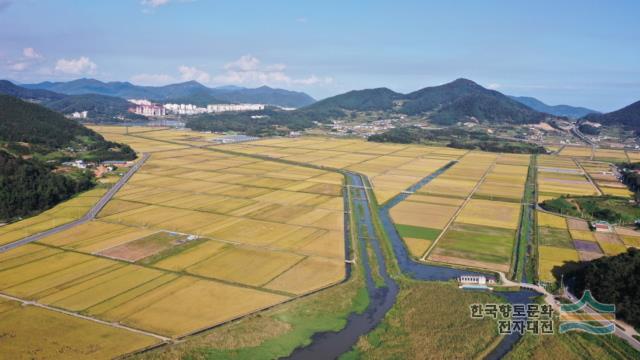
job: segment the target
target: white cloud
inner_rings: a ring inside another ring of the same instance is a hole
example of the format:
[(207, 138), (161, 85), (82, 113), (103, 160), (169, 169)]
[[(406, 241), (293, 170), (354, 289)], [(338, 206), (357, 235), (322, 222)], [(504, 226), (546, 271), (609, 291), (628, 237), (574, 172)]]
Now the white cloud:
[(309, 20), (305, 17), (298, 17), (297, 19), (296, 17), (296, 22), (301, 23), (307, 23), (308, 21)]
[(217, 83), (241, 85), (302, 85), (306, 86), (328, 84), (334, 80), (329, 77), (320, 77), (313, 75), (303, 78), (296, 78), (289, 76), (286, 72), (286, 65), (282, 64), (271, 64), (263, 65), (259, 59), (251, 55), (243, 55), (238, 59), (228, 63), (224, 66), (225, 72), (214, 77), (213, 80)]
[(130, 80), (134, 83), (138, 85), (164, 85), (173, 82), (174, 78), (172, 76), (165, 74), (149, 74), (143, 73), (132, 76)]
[(491, 83), (486, 86), (489, 89), (496, 90), (501, 88), (502, 86), (501, 84), (495, 83)]
[(59, 59), (56, 63), (55, 67), (55, 71), (60, 73), (76, 75), (89, 74), (94, 74), (98, 66), (87, 57), (83, 56), (77, 59)]
[(144, 6), (152, 7), (154, 8), (162, 6), (167, 4), (171, 1), (169, 0), (142, 0), (141, 3)]
[(17, 72), (21, 72), (26, 70), (32, 65), (28, 62), (23, 61), (19, 61), (17, 62), (10, 62), (7, 67), (10, 71)]
[(292, 81), (296, 84), (305, 85), (315, 85), (330, 84), (333, 82), (333, 78), (329, 77), (320, 77), (313, 75), (309, 76), (309, 77), (301, 79), (295, 79)]
[(224, 67), (226, 70), (235, 71), (249, 71), (256, 70), (260, 64), (260, 60), (250, 55), (243, 55), (237, 60), (226, 64)]
[(7, 70), (14, 72), (22, 72), (27, 70), (31, 68), (38, 63), (39, 63), (45, 58), (33, 48), (29, 47), (23, 49), (22, 53), (22, 57), (14, 60), (9, 60), (7, 63)]
[(34, 49), (35, 48), (30, 47), (23, 49), (23, 56), (28, 59), (41, 59), (44, 57), (39, 53)]
[(178, 69), (180, 73), (181, 78), (183, 81), (187, 81), (194, 80), (205, 84), (210, 82), (211, 78), (210, 74), (203, 70), (199, 69), (195, 67), (182, 65)]

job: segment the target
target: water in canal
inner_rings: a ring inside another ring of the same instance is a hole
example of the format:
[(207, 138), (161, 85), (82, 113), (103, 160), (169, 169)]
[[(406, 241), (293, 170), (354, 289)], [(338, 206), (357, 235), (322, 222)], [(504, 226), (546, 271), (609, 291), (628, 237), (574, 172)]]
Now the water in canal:
[[(373, 223), (371, 209), (365, 188), (367, 185), (359, 174), (347, 173), (351, 184), (350, 189), (352, 212), (357, 208), (360, 215), (356, 217), (357, 243), (361, 256), (358, 260), (363, 263), (366, 286), (371, 300), (367, 308), (362, 314), (351, 314), (348, 318), (347, 324), (341, 331), (316, 333), (313, 337), (310, 345), (296, 349), (288, 358), (293, 359), (334, 359), (351, 350), (360, 336), (367, 334), (377, 326), (394, 304), (398, 293), (398, 285), (388, 274), (384, 256)], [(405, 192), (396, 196), (379, 209), (377, 214), (391, 243), (394, 255), (402, 272), (411, 278), (427, 281), (448, 281), (463, 275), (475, 274), (474, 272), (437, 265), (418, 263), (411, 258), (389, 215), (389, 210), (417, 190), (447, 170), (455, 162), (452, 162), (414, 185)], [(504, 337), (498, 346), (488, 355), (487, 359), (499, 359), (506, 355), (520, 338), (517, 333)], [(366, 246), (367, 240), (372, 245), (379, 268), (379, 273), (384, 281), (385, 287), (376, 287), (373, 279), (371, 265), (367, 256)], [(530, 291), (519, 291), (517, 292), (499, 292), (495, 293), (511, 303), (528, 303), (537, 293)]]

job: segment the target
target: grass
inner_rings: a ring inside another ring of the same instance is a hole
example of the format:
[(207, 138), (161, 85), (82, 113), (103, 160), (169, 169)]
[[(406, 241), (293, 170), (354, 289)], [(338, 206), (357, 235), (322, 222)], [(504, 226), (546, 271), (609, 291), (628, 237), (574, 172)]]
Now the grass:
[(442, 230), (416, 226), (396, 224), (395, 226), (397, 230), (401, 237), (413, 238), (429, 240), (435, 240), (438, 236)]
[(603, 220), (614, 223), (632, 224), (636, 219), (640, 218), (640, 208), (629, 203), (629, 197), (607, 196), (591, 196), (569, 197), (562, 197), (545, 201), (542, 205), (546, 210), (589, 220)]
[(463, 224), (454, 224), (448, 231), (440, 241), (436, 248), (443, 250), (444, 256), (451, 252), (453, 256), (462, 256), (474, 260), (495, 263), (509, 263), (511, 258), (514, 238), (514, 231), (506, 229), (483, 226)]
[(559, 334), (556, 327), (556, 333), (551, 336), (538, 336), (527, 334), (517, 343), (512, 351), (504, 358), (508, 360), (533, 359), (561, 359), (565, 360), (582, 359), (629, 359), (638, 358), (640, 353), (632, 348), (623, 340), (613, 335), (598, 336), (579, 332), (572, 332), (563, 334)]
[(532, 157), (529, 162), (527, 177), (523, 199), (524, 204), (522, 208), (518, 234), (518, 239), (517, 246), (513, 248), (515, 253), (513, 258), (517, 260), (513, 271), (515, 279), (522, 280), (523, 274), (527, 273), (527, 260), (528, 262), (527, 252), (530, 244), (529, 243), (535, 235), (535, 214), (529, 204), (534, 203), (535, 191), (535, 157)]
[[(461, 291), (451, 283), (423, 282), (405, 279), (400, 281), (401, 288), (396, 304), (378, 327), (366, 336), (361, 337), (352, 351), (342, 356), (341, 359), (357, 359), (361, 358), (384, 359), (473, 358), (486, 350), (497, 336), (495, 323), (491, 320), (473, 320), (469, 318), (469, 305), (473, 303), (502, 302), (500, 299), (488, 293)], [(454, 331), (450, 329), (464, 329), (464, 331)]]
[(545, 226), (538, 227), (539, 241), (539, 245), (548, 246), (552, 246), (569, 248), (573, 248), (572, 240), (569, 233), (566, 229), (561, 229), (553, 228)]

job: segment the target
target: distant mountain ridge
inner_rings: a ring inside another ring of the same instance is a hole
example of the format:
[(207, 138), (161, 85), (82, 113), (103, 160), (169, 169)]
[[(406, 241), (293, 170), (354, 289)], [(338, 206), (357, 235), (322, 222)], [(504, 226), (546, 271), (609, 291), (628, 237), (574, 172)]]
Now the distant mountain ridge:
[(640, 100), (627, 106), (615, 111), (603, 114), (592, 114), (586, 115), (583, 119), (600, 123), (604, 125), (621, 125), (628, 128), (636, 130), (636, 132), (640, 133)]
[(89, 111), (92, 120), (113, 120), (113, 117), (123, 117), (131, 119), (144, 119), (144, 117), (133, 114), (127, 110), (132, 106), (128, 101), (122, 98), (112, 96), (95, 94), (67, 95), (43, 89), (35, 89), (25, 88), (14, 84), (6, 80), (0, 80), (0, 94), (16, 97), (30, 102), (34, 102), (56, 111), (66, 114), (76, 112)]
[(190, 81), (162, 86), (140, 86), (127, 82), (104, 82), (94, 79), (84, 78), (66, 82), (45, 82), (34, 84), (25, 84), (20, 86), (30, 89), (46, 90), (69, 95), (97, 94), (125, 98), (144, 98), (159, 101), (174, 99), (189, 99), (191, 95), (196, 95), (201, 99), (205, 93), (210, 95), (213, 100), (219, 102), (262, 103), (270, 105), (286, 107), (301, 107), (312, 104), (316, 101), (305, 93), (267, 87), (263, 86), (255, 89), (232, 86), (225, 86), (214, 88), (207, 87), (195, 81)]
[(438, 86), (428, 87), (406, 94), (398, 93), (386, 88), (371, 89), (352, 91), (322, 100), (303, 109), (339, 109), (357, 111), (370, 111), (374, 110), (393, 111), (410, 115), (426, 115), (434, 122), (442, 124), (452, 124), (459, 121), (466, 121), (473, 118), (480, 121), (495, 122), (524, 123), (536, 123), (546, 119), (552, 115), (537, 111), (510, 98), (496, 91), (487, 89), (468, 79), (458, 79), (452, 82)]
[(46, 101), (59, 100), (65, 97), (65, 95), (46, 90), (40, 89), (31, 89), (18, 86), (7, 80), (0, 80), (0, 94), (8, 95), (31, 101), (38, 102)]
[(577, 119), (592, 113), (598, 114), (601, 112), (583, 107), (578, 107), (567, 105), (549, 105), (533, 97), (519, 96), (509, 96), (510, 98), (523, 104), (537, 111), (563, 117), (567, 117), (573, 119)]

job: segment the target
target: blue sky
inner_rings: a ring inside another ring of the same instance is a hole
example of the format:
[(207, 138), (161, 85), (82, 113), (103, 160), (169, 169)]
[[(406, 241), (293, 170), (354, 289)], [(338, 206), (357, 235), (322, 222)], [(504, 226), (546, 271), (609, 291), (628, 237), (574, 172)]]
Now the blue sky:
[(325, 0), (321, 1), (167, 0), (112, 0), (108, 1), (34, 0), (0, 0), (0, 77), (25, 82), (93, 77), (103, 80), (118, 80), (151, 85), (194, 79), (210, 85), (269, 86), (305, 91), (318, 99), (353, 89), (385, 86), (397, 91), (406, 92), (464, 77), (508, 94), (534, 96), (550, 104), (568, 103), (609, 111), (640, 100), (640, 1), (425, 1)]

